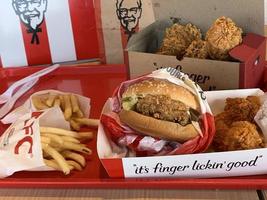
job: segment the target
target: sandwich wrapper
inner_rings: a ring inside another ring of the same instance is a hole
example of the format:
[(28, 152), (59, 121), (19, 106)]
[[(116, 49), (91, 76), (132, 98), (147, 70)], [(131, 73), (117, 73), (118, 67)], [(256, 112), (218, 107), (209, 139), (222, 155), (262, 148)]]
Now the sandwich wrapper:
[[(142, 156), (150, 156), (186, 154), (197, 153), (205, 151), (212, 141), (215, 131), (214, 119), (204, 93), (199, 86), (189, 79), (188, 76), (173, 68), (166, 68), (155, 71), (148, 75), (132, 80), (124, 82), (117, 88), (112, 97), (108, 99), (103, 109), (100, 120), (101, 122), (100, 126), (103, 126), (104, 133), (99, 134), (105, 134), (108, 139), (112, 149), (113, 155), (105, 155), (108, 157), (119, 157)], [(135, 131), (124, 124), (121, 123), (118, 114), (121, 108), (122, 93), (131, 85), (145, 80), (154, 79), (152, 78), (165, 79), (173, 83), (186, 88), (195, 94), (199, 102), (201, 111), (199, 136), (182, 144), (177, 142), (164, 140), (144, 135)], [(102, 130), (103, 129), (99, 129), (98, 132)]]
[[(36, 111), (38, 111), (37, 110), (33, 104), (32, 99), (33, 96), (37, 95), (47, 95), (45, 94), (58, 95), (70, 94), (72, 93), (67, 93), (56, 90), (41, 90), (43, 91), (39, 91), (33, 94), (26, 100), (24, 104), (19, 107), (15, 109), (4, 117), (1, 121), (4, 124), (9, 124), (14, 123), (17, 119), (21, 117), (26, 113), (30, 113)], [(77, 96), (80, 107), (84, 114), (87, 118), (89, 117), (90, 109), (90, 98), (85, 97), (80, 95), (75, 94), (73, 94)], [(63, 113), (61, 111), (61, 113), (63, 117)]]

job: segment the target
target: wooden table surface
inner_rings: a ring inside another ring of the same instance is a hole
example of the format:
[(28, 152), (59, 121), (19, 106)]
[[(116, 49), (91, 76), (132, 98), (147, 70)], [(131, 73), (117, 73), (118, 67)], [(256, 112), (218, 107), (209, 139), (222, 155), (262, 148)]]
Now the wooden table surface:
[(57, 199), (76, 200), (81, 200), (94, 199), (99, 200), (106, 199), (110, 200), (113, 199), (120, 199), (118, 200), (127, 199), (165, 199), (169, 200), (180, 199), (186, 200), (184, 199), (209, 199), (244, 200), (261, 200), (255, 190), (242, 190), (238, 191), (234, 190), (102, 190), (80, 189), (15, 189), (0, 189), (0, 199), (3, 200), (53, 200)]

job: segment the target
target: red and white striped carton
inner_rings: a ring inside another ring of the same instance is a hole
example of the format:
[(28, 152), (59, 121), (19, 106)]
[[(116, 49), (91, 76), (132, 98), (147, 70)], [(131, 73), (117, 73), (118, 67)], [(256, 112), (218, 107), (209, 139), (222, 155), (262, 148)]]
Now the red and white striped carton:
[(71, 61), (92, 59), (99, 58), (99, 52), (93, 0), (39, 0), (35, 1), (31, 0), (6, 0), (0, 2), (0, 66), (5, 67), (12, 67), (27, 66), (53, 63)]
[(11, 175), (16, 172), (21, 171), (49, 171), (54, 169), (45, 166), (43, 159), (40, 136), (40, 126), (46, 126), (65, 129), (69, 130), (69, 125), (67, 121), (62, 117), (61, 110), (57, 107), (45, 111), (41, 111), (29, 113), (26, 114), (17, 119), (0, 137), (0, 179)]
[(125, 63), (125, 59), (127, 59), (127, 55), (125, 54), (124, 50), (130, 37), (135, 33), (149, 25), (155, 21), (154, 13), (152, 4), (152, 0), (95, 0), (96, 16), (97, 26), (99, 38), (100, 55), (104, 62), (108, 64), (118, 64)]
[[(155, 71), (151, 74), (132, 80), (122, 83), (115, 92), (112, 98), (108, 99), (103, 109), (101, 117), (101, 123), (98, 132), (97, 148), (100, 159), (106, 169), (110, 168), (112, 162), (122, 162), (122, 159), (134, 156), (138, 157), (141, 156), (154, 156), (149, 158), (151, 158), (156, 160), (168, 155), (176, 155), (198, 153), (205, 151), (212, 141), (215, 131), (214, 119), (204, 94), (200, 87), (188, 78), (188, 76), (172, 68), (168, 68)], [(200, 126), (200, 133), (197, 137), (182, 144), (177, 142), (171, 142), (143, 135), (138, 133), (124, 124), (121, 123), (118, 116), (118, 113), (121, 109), (121, 101), (122, 93), (132, 84), (145, 80), (154, 79), (152, 78), (165, 79), (173, 83), (184, 87), (191, 91), (197, 98), (200, 105), (201, 115), (199, 124)], [(118, 170), (114, 173), (107, 170), (110, 176), (120, 176), (124, 173), (117, 174)], [(143, 158), (141, 157), (135, 159), (145, 159), (149, 157)]]

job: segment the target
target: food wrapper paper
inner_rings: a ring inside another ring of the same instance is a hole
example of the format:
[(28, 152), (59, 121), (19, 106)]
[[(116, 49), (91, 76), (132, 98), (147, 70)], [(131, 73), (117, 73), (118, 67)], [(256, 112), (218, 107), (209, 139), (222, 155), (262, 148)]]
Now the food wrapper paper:
[(10, 126), (0, 137), (0, 179), (11, 175), (16, 172), (21, 171), (44, 171), (53, 170), (53, 169), (45, 166), (43, 159), (40, 138), (40, 126), (46, 126), (65, 129), (69, 130), (69, 123), (65, 120), (59, 107), (55, 107), (44, 111), (29, 112), (25, 114), (19, 118), (13, 123)]
[[(36, 96), (40, 95), (44, 95), (49, 94), (53, 95), (72, 94), (70, 93), (65, 93), (60, 91), (54, 90), (42, 90), (44, 91), (40, 91), (33, 94), (28, 98), (22, 106), (18, 107), (11, 112), (2, 119), (1, 122), (4, 124), (10, 124), (15, 122), (15, 121), (26, 113), (30, 113), (36, 111), (37, 111), (32, 101), (32, 97), (36, 95)], [(84, 114), (87, 118), (89, 117), (90, 109), (90, 98), (85, 97), (80, 95), (74, 94), (77, 96), (80, 107)], [(61, 111), (61, 115), (63, 116), (63, 114)]]
[[(265, 141), (265, 145), (267, 141), (267, 94), (265, 93), (264, 95), (260, 96), (260, 98), (262, 105), (261, 107), (254, 118), (255, 121), (260, 128), (263, 134)], [(265, 146), (267, 147), (266, 144)]]
[[(103, 109), (100, 121), (101, 121), (100, 126), (104, 128), (98, 130), (105, 132), (98, 135), (105, 134), (108, 139), (112, 149), (113, 155), (104, 155), (107, 157), (118, 157), (141, 156), (151, 156), (183, 154), (196, 153), (205, 151), (211, 143), (215, 132), (214, 119), (204, 93), (199, 86), (190, 80), (187, 75), (184, 74), (179, 71), (172, 68), (168, 68), (155, 71), (151, 74), (132, 80), (124, 82), (117, 88), (112, 97), (108, 99)], [(173, 83), (184, 87), (193, 92), (199, 101), (201, 113), (200, 121), (199, 126), (200, 124), (199, 136), (182, 144), (177, 142), (164, 140), (148, 136), (145, 136), (137, 132), (124, 124), (121, 123), (118, 114), (121, 109), (122, 94), (129, 86), (144, 80), (152, 79), (154, 78), (161, 79), (165, 79)]]

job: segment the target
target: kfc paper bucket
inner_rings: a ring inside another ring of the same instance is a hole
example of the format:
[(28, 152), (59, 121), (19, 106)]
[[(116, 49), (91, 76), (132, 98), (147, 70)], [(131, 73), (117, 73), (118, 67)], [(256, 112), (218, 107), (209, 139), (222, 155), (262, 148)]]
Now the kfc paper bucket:
[[(105, 133), (105, 127), (101, 124), (99, 129), (98, 142), (98, 153), (102, 163), (110, 177), (139, 178), (147, 178), (166, 177), (170, 178), (175, 177), (200, 178), (225, 177), (254, 175), (267, 173), (266, 166), (267, 150), (264, 148), (249, 150), (241, 150), (237, 151), (204, 153), (182, 155), (160, 156), (136, 157), (130, 154), (125, 156), (124, 151), (119, 147), (115, 145)], [(204, 92), (213, 113), (216, 114), (222, 112), (224, 107), (226, 98), (244, 98), (248, 96), (262, 96), (263, 92), (258, 89), (249, 89), (245, 90), (236, 90), (220, 91)], [(108, 111), (104, 109), (103, 112)]]

